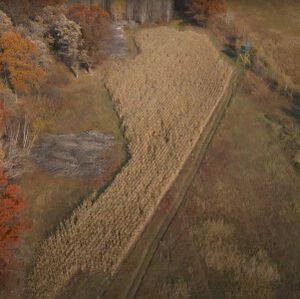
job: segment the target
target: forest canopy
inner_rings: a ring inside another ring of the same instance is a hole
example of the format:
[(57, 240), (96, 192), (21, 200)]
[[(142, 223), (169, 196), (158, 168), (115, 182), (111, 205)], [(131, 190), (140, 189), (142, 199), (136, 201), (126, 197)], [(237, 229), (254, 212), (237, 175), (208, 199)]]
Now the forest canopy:
[(41, 11), (41, 9), (47, 6), (52, 6), (61, 4), (65, 4), (68, 0), (21, 0), (23, 1), (15, 0), (0, 0), (0, 9), (7, 13), (14, 21), (14, 22), (18, 23), (23, 21), (27, 19), (26, 18), (35, 16), (37, 14)]

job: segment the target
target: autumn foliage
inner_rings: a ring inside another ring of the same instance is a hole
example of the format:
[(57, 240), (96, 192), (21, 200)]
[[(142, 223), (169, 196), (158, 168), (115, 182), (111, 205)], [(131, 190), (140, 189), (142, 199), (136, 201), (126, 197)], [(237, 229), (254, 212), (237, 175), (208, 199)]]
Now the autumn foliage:
[(194, 19), (199, 20), (212, 16), (225, 13), (226, 12), (225, 1), (223, 0), (188, 0), (186, 6), (187, 12), (191, 14), (192, 15)]
[(6, 31), (0, 38), (0, 68), (1, 76), (4, 80), (17, 94), (21, 93), (25, 94), (31, 91), (37, 90), (47, 77), (41, 67), (37, 64), (38, 50), (35, 44), (29, 40), (24, 39), (18, 34), (12, 31)]
[(28, 229), (29, 226), (27, 221), (21, 219), (21, 213), (25, 206), (25, 201), (20, 195), (20, 189), (15, 185), (9, 184), (5, 176), (2, 168), (0, 168), (0, 280), (4, 278), (5, 272), (13, 260), (10, 250), (14, 246), (19, 242), (21, 232)]
[(66, 3), (66, 0), (0, 0), (0, 8), (6, 12), (16, 23), (19, 23), (25, 20), (29, 17), (35, 16), (43, 7), (48, 6), (57, 5)]
[(111, 27), (110, 28), (111, 22), (109, 14), (98, 5), (91, 5), (89, 6), (81, 4), (75, 4), (68, 9), (67, 17), (75, 22), (81, 26), (84, 40), (85, 40), (85, 46), (87, 49), (89, 57), (91, 57), (93, 64), (103, 53), (103, 45), (108, 42), (111, 37), (110, 33)]
[(84, 48), (84, 41), (82, 37), (82, 33), (80, 25), (69, 19), (64, 16), (66, 15), (60, 15), (54, 23), (51, 29), (51, 35), (53, 39), (52, 47), (60, 58), (73, 72), (77, 78), (79, 66), (84, 65), (88, 65), (86, 52)]

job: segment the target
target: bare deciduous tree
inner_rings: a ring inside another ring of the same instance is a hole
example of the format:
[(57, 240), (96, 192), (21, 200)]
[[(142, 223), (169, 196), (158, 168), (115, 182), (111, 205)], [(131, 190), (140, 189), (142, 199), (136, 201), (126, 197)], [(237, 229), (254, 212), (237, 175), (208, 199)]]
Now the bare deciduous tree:
[(40, 130), (40, 126), (32, 126), (27, 115), (22, 120), (16, 119), (10, 119), (6, 121), (6, 138), (4, 146), (6, 155), (4, 163), (4, 167), (8, 177), (12, 178), (20, 175), (24, 170), (23, 166), (27, 158), (30, 154), (32, 148), (39, 134)]
[(57, 54), (66, 64), (69, 67), (76, 77), (78, 77), (78, 70), (81, 63), (87, 62), (87, 55), (84, 49), (84, 41), (82, 35), (81, 27), (73, 21), (68, 19), (62, 13), (57, 19), (52, 27), (50, 32), (53, 39), (52, 45)]

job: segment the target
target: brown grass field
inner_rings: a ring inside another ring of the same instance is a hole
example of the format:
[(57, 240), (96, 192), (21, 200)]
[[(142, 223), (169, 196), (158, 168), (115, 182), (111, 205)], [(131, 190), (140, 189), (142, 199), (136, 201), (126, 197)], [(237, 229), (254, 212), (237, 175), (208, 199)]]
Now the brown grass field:
[(29, 278), (29, 296), (36, 298), (53, 298), (77, 272), (97, 271), (109, 276), (113, 274), (123, 260), (154, 212), (162, 197), (174, 179), (193, 148), (204, 127), (224, 93), (232, 77), (233, 68), (223, 60), (206, 35), (188, 31), (181, 32), (165, 27), (159, 27), (154, 29), (144, 29), (136, 34), (136, 42), (142, 52), (132, 60), (119, 61), (112, 66), (107, 79), (107, 87), (112, 94), (128, 140), (131, 159), (118, 175), (110, 186), (93, 204), (88, 199), (74, 212), (72, 217), (60, 226), (56, 233), (49, 237), (40, 248), (33, 271)]
[[(299, 97), (290, 98), (273, 89), (257, 74), (247, 71), (244, 75), (224, 119), (215, 136), (207, 153), (206, 158), (193, 183), (186, 197), (186, 203), (181, 209), (161, 241), (133, 298), (236, 298), (240, 299), (291, 298), (300, 298), (300, 260), (299, 167), (298, 156), (300, 151), (299, 126), (300, 122), (299, 105)], [(235, 33), (232, 29), (237, 26), (246, 32), (260, 60), (266, 62), (265, 67), (271, 77), (277, 80), (286, 79), (293, 83), (295, 90), (299, 90), (299, 74), (298, 65), (300, 49), (299, 36), (299, 1), (228, 0), (228, 4), (232, 19), (230, 25), (215, 31), (214, 24), (208, 29), (215, 40)]]
[(299, 22), (300, 14), (300, 2), (296, 0), (269, 0), (271, 1), (257, 0), (248, 1), (246, 0), (226, 0), (227, 4), (229, 17), (229, 26), (233, 26), (240, 33), (244, 34), (245, 38), (249, 40), (252, 46), (255, 50), (258, 58), (261, 62), (260, 68), (264, 69), (267, 73), (266, 75), (276, 81), (280, 88), (286, 87), (300, 90), (300, 81), (299, 64), (300, 54), (299, 50), (300, 46), (300, 26)]
[(299, 123), (288, 113), (293, 105), (292, 101), (268, 90), (264, 82), (250, 75), (246, 74), (207, 153), (206, 158), (187, 195), (186, 202), (162, 239), (134, 298), (250, 298), (299, 298), (300, 241), (299, 186), (299, 172), (294, 165), (294, 156), (299, 148)]

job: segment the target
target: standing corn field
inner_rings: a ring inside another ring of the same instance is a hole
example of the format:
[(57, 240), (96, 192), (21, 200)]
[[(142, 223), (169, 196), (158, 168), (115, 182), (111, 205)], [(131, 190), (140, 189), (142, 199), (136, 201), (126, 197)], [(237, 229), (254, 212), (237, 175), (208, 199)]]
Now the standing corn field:
[(74, 212), (72, 217), (62, 225), (60, 229), (43, 243), (34, 269), (29, 278), (29, 291), (32, 298), (54, 298), (77, 272), (98, 271), (109, 277), (114, 274), (119, 265), (123, 261), (145, 226), (150, 220), (162, 198), (176, 177), (192, 150), (208, 121), (225, 92), (232, 77), (233, 69), (223, 60), (206, 35), (188, 31), (182, 32), (163, 27), (153, 29), (145, 29), (138, 32), (135, 39), (142, 53), (131, 60), (117, 62), (112, 66), (107, 79), (107, 87), (113, 96), (119, 115), (122, 120), (132, 157), (110, 186), (93, 204), (88, 199)]

